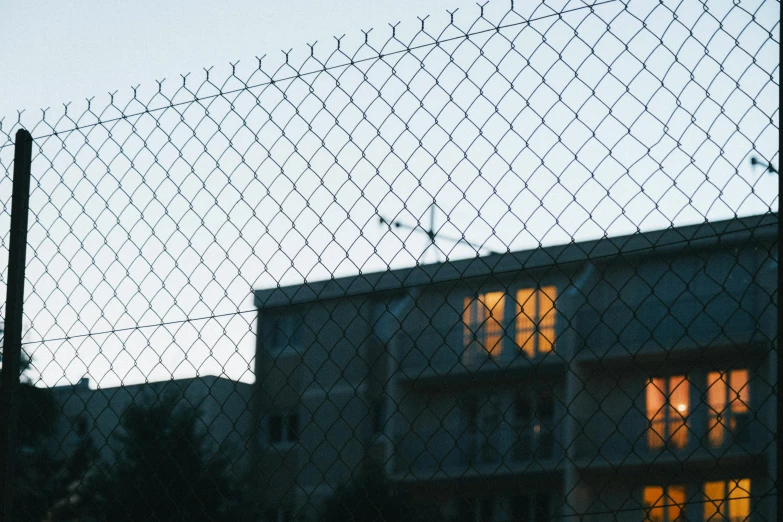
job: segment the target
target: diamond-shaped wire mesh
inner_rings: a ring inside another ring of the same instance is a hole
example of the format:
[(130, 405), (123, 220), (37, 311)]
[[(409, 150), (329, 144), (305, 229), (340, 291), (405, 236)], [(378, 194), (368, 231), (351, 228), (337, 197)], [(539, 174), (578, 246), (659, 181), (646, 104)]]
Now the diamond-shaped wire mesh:
[[(615, 520), (776, 520), (777, 323), (780, 5), (778, 0), (729, 2), (614, 0), (595, 2), (557, 0), (487, 4), (465, 13), (379, 30), (232, 67), (227, 73), (210, 70), (57, 109), (0, 120), (1, 230), (9, 229), (14, 132), (25, 127), (34, 137), (24, 310), (26, 367), (22, 397), (15, 510), (21, 520), (443, 520), (476, 521)], [(9, 234), (4, 233), (0, 264), (6, 266)]]

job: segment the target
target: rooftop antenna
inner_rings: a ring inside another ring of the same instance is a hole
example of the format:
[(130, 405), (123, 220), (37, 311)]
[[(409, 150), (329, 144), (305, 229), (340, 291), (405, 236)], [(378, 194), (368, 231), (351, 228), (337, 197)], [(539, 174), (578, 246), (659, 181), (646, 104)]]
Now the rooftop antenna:
[[(435, 229), (435, 215), (436, 205), (434, 199), (429, 208), (429, 228), (425, 228), (420, 224), (410, 225), (398, 220), (389, 220), (379, 215), (379, 224), (389, 226), (389, 228), (399, 228), (416, 232), (425, 233), (430, 240), (422, 255), (423, 257), (431, 247), (435, 247), (435, 241), (438, 238), (456, 243), (463, 243), (474, 248), (478, 251), (484, 251), (490, 254), (496, 253), (487, 247), (470, 241), (463, 236), (462, 238), (448, 236), (441, 233)], [(438, 257), (438, 250), (435, 249), (436, 262)]]
[(778, 174), (777, 169), (770, 164), (754, 156), (750, 157), (750, 162), (753, 167), (759, 166), (763, 167), (765, 171), (771, 174)]

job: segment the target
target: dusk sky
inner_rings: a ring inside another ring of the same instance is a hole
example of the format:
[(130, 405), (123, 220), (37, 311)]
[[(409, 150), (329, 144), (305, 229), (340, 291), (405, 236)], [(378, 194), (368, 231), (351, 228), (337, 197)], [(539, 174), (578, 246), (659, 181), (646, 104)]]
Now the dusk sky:
[[(51, 2), (4, 9), (0, 29), (16, 49), (0, 57), (1, 168), (0, 191), (9, 200), (12, 149), (6, 137), (16, 127), (16, 109), (26, 109), (20, 120), (37, 137), (33, 165), (25, 318), (36, 374), (45, 385), (74, 382), (85, 375), (104, 386), (204, 373), (251, 381), (255, 337), (251, 290), (433, 262), (425, 236), (379, 226), (378, 215), (415, 224), (437, 200), (436, 226), (450, 236), (465, 236), (496, 251), (516, 250), (774, 211), (778, 208), (777, 179), (749, 166), (751, 154), (778, 161), (779, 48), (768, 37), (780, 27), (776, 1), (758, 1), (706, 11), (698, 1), (659, 3), (607, 1), (591, 9), (578, 1), (527, 3), (491, 2), (482, 21), (474, 2), (406, 2), (291, 2), (251, 8), (249, 2), (208, 12), (189, 3), (158, 11), (155, 2), (108, 8), (97, 1), (75, 9)], [(441, 241), (438, 260), (476, 256), (474, 248)], [(196, 322), (184, 320), (251, 310), (242, 314)], [(0, 216), (0, 229), (8, 230), (8, 207)], [(460, 7), (451, 26), (446, 8)], [(333, 35), (345, 35), (338, 53)], [(126, 328), (121, 334), (86, 335)], [(293, 49), (287, 64), (280, 49)], [(255, 57), (266, 55), (261, 70)]]
[(159, 79), (177, 80), (180, 74), (201, 72), (203, 67), (214, 66), (217, 73), (236, 61), (253, 62), (256, 56), (280, 54), (281, 49), (302, 53), (314, 42), (326, 47), (334, 44), (334, 36), (345, 35), (346, 46), (363, 37), (361, 31), (372, 29), (374, 33), (390, 32), (389, 23), (418, 24), (416, 17), (430, 15), (434, 25), (439, 25), (449, 16), (445, 10), (459, 9), (456, 18), (473, 19), (479, 9), (473, 0), (402, 0), (393, 2), (382, 0), (291, 0), (283, 2), (244, 0), (217, 3), (203, 0), (174, 0), (163, 2), (151, 0), (105, 2), (98, 0), (80, 0), (76, 2), (42, 0), (37, 2), (4, 2), (0, 8), (0, 32), (5, 50), (0, 55), (0, 117), (11, 118), (18, 110), (37, 111), (41, 108), (53, 107), (141, 84), (148, 85)]

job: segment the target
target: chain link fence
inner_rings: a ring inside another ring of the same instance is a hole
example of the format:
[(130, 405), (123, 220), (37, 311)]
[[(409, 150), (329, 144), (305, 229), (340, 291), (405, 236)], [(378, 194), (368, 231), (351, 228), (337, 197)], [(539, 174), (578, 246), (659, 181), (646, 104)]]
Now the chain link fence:
[[(243, 63), (17, 117), (0, 120), (0, 230), (10, 230), (15, 132), (27, 128), (33, 137), (23, 301), (22, 382), (15, 397), (19, 419), (3, 462), (15, 454), (14, 520), (513, 521), (586, 520), (777, 520), (779, 99), (780, 5), (776, 0), (737, 0), (733, 2), (613, 0), (552, 2), (501, 2), (370, 31)], [(10, 234), (3, 233), (0, 266), (13, 256)]]

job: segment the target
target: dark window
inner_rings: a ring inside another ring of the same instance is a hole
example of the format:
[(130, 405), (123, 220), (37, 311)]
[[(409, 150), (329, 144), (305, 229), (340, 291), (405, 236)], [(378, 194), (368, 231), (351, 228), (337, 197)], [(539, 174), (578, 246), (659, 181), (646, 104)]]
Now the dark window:
[(511, 458), (517, 461), (525, 460), (534, 456), (538, 458), (547, 458), (552, 456), (554, 448), (554, 431), (555, 401), (553, 389), (549, 385), (537, 389), (535, 394), (521, 393), (515, 397), (509, 421), (515, 435), (511, 451)]
[(525, 395), (519, 395), (516, 399), (514, 404), (515, 410), (514, 410), (516, 419), (520, 421), (529, 421), (531, 417), (531, 408), (530, 403), (528, 399)]
[(553, 424), (555, 405), (554, 393), (551, 387), (546, 386), (539, 389), (536, 412), (537, 418), (537, 423), (535, 427), (536, 445), (536, 455), (543, 458), (552, 456), (554, 447)]
[(294, 442), (298, 440), (298, 436), (299, 424), (298, 414), (292, 413), (287, 416), (287, 427), (286, 440), (290, 442)]
[(512, 507), (512, 517), (515, 522), (530, 522), (530, 499), (527, 495), (513, 498)]
[(274, 319), (271, 327), (270, 342), (270, 347), (275, 350), (283, 349), (287, 346), (297, 346), (300, 344), (302, 329), (302, 322), (300, 316), (293, 314), (283, 314)]
[(545, 387), (539, 390), (537, 411), (539, 419), (544, 420), (551, 420), (554, 416), (555, 402), (553, 393), (551, 387)]
[(283, 420), (282, 416), (278, 415), (274, 415), (269, 418), (269, 439), (271, 443), (277, 443), (282, 442), (283, 438)]
[(299, 418), (297, 413), (290, 413), (286, 415), (279, 414), (271, 415), (268, 420), (269, 440), (270, 444), (276, 444), (284, 442), (294, 442), (298, 441), (299, 423)]
[(494, 501), (493, 497), (482, 497), (478, 498), (461, 498), (460, 505), (459, 522), (492, 522), (494, 515)]
[(475, 500), (462, 497), (460, 500), (459, 515), (459, 522), (475, 522)]
[(263, 522), (288, 522), (291, 520), (289, 511), (285, 508), (281, 507), (274, 508), (268, 509), (264, 512), (263, 519), (262, 517)]
[(372, 430), (374, 434), (381, 433), (383, 429), (386, 419), (386, 402), (384, 397), (378, 397), (373, 401), (371, 414), (372, 416)]
[(491, 497), (484, 497), (479, 500), (480, 512), (480, 522), (492, 522), (494, 513), (494, 499)]
[(85, 436), (87, 432), (88, 428), (87, 424), (87, 420), (84, 415), (80, 415), (77, 419), (74, 425), (74, 432), (81, 437)]
[(477, 425), (478, 407), (474, 398), (470, 398), (470, 399), (466, 401), (464, 409), (467, 428), (473, 430)]
[(534, 522), (548, 522), (551, 520), (550, 513), (550, 495), (545, 492), (539, 492), (535, 498), (535, 505)]

